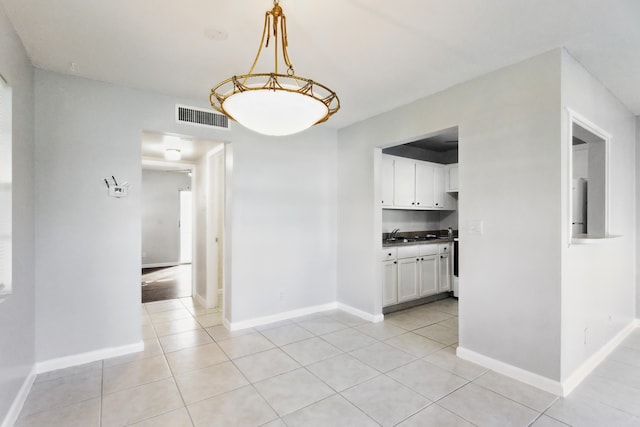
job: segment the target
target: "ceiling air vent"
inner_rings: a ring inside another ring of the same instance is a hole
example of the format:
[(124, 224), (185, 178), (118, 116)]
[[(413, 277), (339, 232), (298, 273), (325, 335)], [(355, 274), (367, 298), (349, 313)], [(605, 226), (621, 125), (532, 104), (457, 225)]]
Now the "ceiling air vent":
[(176, 105), (176, 122), (224, 129), (229, 129), (229, 120), (225, 115), (214, 113), (208, 110), (181, 105)]

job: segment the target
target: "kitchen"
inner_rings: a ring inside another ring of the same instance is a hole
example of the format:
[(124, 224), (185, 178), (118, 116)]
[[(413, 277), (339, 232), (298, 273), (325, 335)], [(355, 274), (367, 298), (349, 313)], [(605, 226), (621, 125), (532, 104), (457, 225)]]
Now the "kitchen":
[(382, 307), (385, 314), (451, 297), (458, 298), (458, 128), (453, 126), (434, 135), (404, 144), (382, 149), (381, 173), (382, 245), (381, 252), (382, 274)]

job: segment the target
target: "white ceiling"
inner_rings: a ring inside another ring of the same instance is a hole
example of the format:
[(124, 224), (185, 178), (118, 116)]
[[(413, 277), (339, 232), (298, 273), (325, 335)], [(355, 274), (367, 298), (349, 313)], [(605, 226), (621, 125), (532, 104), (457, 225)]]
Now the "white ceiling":
[[(163, 165), (167, 163), (183, 164), (188, 163), (195, 163), (205, 155), (206, 153), (220, 145), (222, 143), (178, 135), (174, 135), (164, 134), (146, 131), (143, 130), (141, 140), (142, 159), (160, 161)], [(164, 160), (164, 154), (166, 148), (173, 149), (179, 149), (181, 153), (181, 160), (172, 162)]]
[[(281, 0), (287, 18), (290, 56), (298, 75), (311, 78), (334, 89), (341, 98), (342, 108), (326, 125), (341, 127), (396, 107), (491, 71), (558, 47), (564, 47), (636, 114), (640, 116), (640, 0), (329, 0), (319, 1)], [(36, 67), (173, 95), (201, 99), (207, 103), (210, 88), (223, 79), (248, 72), (260, 39), (265, 11), (272, 7), (272, 0), (55, 0), (1, 0)], [(271, 55), (266, 55), (256, 71), (271, 72)]]

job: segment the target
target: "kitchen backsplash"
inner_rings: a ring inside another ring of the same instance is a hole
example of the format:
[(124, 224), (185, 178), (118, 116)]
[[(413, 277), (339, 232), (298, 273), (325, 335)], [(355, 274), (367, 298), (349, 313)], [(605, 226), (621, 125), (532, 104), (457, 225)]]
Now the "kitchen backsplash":
[(397, 228), (403, 231), (434, 230), (446, 229), (450, 227), (458, 229), (458, 218), (457, 211), (418, 211), (404, 210), (382, 209), (382, 233), (388, 233)]

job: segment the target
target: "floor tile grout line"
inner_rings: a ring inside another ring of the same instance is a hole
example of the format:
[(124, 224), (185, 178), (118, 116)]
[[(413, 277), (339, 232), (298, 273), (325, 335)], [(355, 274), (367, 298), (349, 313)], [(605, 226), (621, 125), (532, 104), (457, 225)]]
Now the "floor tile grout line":
[[(552, 402), (544, 409), (541, 412), (539, 409), (529, 406), (523, 402), (518, 401), (507, 395), (477, 383), (475, 381), (479, 379), (489, 373), (495, 373), (500, 375), (499, 373), (492, 370), (487, 370), (487, 371), (470, 381), (472, 383), (477, 386), (494, 393), (520, 405), (530, 409), (541, 414), (542, 414), (554, 404), (557, 401), (558, 397), (557, 395)], [(544, 391), (530, 385), (529, 387), (542, 391)]]

